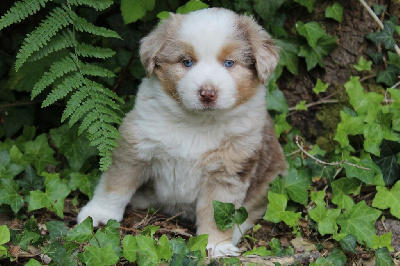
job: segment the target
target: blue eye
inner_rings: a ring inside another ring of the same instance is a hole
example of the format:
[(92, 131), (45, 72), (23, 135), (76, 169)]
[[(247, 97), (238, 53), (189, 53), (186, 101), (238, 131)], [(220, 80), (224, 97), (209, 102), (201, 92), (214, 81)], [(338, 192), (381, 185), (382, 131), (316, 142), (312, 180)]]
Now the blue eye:
[(224, 65), (225, 67), (229, 68), (234, 66), (235, 62), (232, 60), (225, 60)]
[(189, 59), (186, 59), (182, 60), (183, 65), (186, 67), (192, 67), (194, 65), (193, 60)]

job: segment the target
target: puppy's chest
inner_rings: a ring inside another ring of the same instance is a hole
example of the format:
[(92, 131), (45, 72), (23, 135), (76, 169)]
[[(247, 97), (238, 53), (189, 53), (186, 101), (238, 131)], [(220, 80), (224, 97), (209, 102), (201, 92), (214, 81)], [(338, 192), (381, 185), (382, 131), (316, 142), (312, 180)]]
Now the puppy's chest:
[(148, 173), (150, 179), (154, 180), (154, 187), (159, 200), (162, 202), (178, 204), (183, 203), (193, 203), (197, 198), (200, 187), (205, 174), (203, 169), (198, 166), (197, 162), (183, 159), (179, 159), (166, 156), (165, 157), (152, 159), (149, 164)]

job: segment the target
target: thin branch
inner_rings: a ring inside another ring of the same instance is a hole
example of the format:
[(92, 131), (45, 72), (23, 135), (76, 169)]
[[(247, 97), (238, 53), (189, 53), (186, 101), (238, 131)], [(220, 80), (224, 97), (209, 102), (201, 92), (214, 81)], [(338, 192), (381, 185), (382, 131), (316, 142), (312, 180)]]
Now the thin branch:
[(299, 149), (309, 157), (313, 159), (316, 163), (326, 165), (335, 166), (344, 164), (347, 165), (361, 169), (370, 171), (371, 169), (351, 163), (350, 163), (345, 160), (338, 162), (331, 162), (331, 163), (323, 161), (308, 153), (304, 148), (299, 142), (300, 137), (297, 134), (295, 137), (295, 142)]
[[(318, 101), (307, 104), (306, 105), (307, 108), (328, 103), (337, 103), (340, 101), (336, 100), (328, 100), (331, 98), (335, 95), (339, 93), (341, 91), (339, 90), (325, 97)], [(297, 107), (291, 107), (290, 106), (289, 111), (299, 111), (295, 109)], [(293, 113), (289, 113), (288, 116), (292, 115), (294, 112)]]
[[(364, 7), (372, 17), (375, 21), (380, 27), (383, 31), (384, 27), (384, 25), (374, 12), (364, 0), (359, 0), (359, 1)], [(400, 56), (400, 49), (398, 45), (396, 43), (395, 45), (395, 49), (396, 53)]]

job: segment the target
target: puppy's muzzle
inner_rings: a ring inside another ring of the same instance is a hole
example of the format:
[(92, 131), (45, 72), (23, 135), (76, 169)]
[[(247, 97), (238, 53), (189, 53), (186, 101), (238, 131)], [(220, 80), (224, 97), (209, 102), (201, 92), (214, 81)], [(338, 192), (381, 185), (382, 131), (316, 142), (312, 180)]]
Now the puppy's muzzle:
[(202, 86), (201, 86), (198, 92), (199, 97), (201, 102), (205, 105), (207, 106), (212, 105), (217, 101), (218, 96), (218, 92), (214, 86), (210, 85), (204, 85)]

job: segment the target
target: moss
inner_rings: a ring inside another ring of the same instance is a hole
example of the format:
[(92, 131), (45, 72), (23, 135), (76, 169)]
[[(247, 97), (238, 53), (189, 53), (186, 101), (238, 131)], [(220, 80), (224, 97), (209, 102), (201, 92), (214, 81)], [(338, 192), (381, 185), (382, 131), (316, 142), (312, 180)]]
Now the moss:
[(331, 151), (334, 147), (333, 139), (336, 133), (337, 126), (341, 120), (340, 117), (340, 112), (344, 106), (349, 106), (347, 94), (342, 86), (337, 85), (335, 88), (328, 90), (327, 95), (331, 94), (339, 90), (340, 92), (335, 95), (333, 99), (338, 100), (338, 103), (324, 105), (322, 109), (316, 113), (316, 116), (323, 126), (324, 132), (322, 135), (317, 138), (316, 142), (323, 150)]

